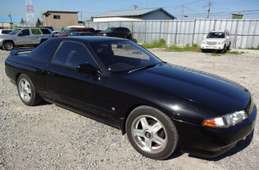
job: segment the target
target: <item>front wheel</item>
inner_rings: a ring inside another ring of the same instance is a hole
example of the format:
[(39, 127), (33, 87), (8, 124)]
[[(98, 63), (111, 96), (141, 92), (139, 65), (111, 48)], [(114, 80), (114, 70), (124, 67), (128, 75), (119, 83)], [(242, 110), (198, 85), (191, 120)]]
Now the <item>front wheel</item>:
[(23, 103), (27, 105), (32, 106), (39, 104), (41, 100), (40, 96), (38, 94), (34, 85), (28, 75), (23, 74), (21, 75), (20, 75), (17, 81), (17, 87), (19, 96)]
[(11, 50), (14, 48), (14, 43), (11, 41), (5, 41), (3, 44), (3, 49), (6, 50), (10, 51)]
[(153, 159), (157, 159), (161, 160), (170, 157), (176, 149), (178, 142), (178, 136), (176, 128), (174, 124), (170, 118), (165, 114), (158, 110), (154, 108), (146, 106), (142, 106), (133, 110), (130, 114), (126, 122), (126, 130), (128, 138), (133, 147), (140, 153), (145, 156)]

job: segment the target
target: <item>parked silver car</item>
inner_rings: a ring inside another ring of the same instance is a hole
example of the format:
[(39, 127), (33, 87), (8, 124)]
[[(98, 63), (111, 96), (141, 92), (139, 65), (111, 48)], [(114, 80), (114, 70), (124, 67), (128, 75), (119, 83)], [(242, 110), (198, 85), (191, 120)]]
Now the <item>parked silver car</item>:
[(8, 34), (4, 35), (0, 35), (0, 47), (1, 47), (6, 50), (10, 50), (18, 46), (34, 46), (40, 44), (41, 39), (44, 38), (51, 36), (51, 30), (50, 30), (46, 28), (21, 28), (23, 29), (18, 29), (14, 30)]

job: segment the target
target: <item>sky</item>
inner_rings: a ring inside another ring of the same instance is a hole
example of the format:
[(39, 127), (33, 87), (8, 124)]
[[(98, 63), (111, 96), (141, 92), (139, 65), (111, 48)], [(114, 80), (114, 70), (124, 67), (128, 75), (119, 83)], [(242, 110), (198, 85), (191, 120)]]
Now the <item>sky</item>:
[[(40, 17), (43, 12), (47, 10), (72, 10), (79, 11), (79, 18), (85, 20), (91, 17), (102, 13), (106, 11), (116, 10), (133, 9), (135, 4), (140, 8), (149, 8), (162, 7), (178, 18), (182, 18), (183, 14), (189, 17), (194, 17), (199, 18), (206, 17), (208, 8), (209, 0), (146, 0), (32, 0), (36, 17)], [(216, 16), (223, 18), (227, 16), (229, 17), (231, 12), (233, 11), (254, 10), (258, 10), (258, 11), (245, 11), (246, 15), (245, 18), (257, 18), (259, 19), (259, 0), (212, 0), (211, 12), (212, 17)], [(25, 0), (1, 0), (2, 2), (0, 8), (0, 22), (4, 20), (9, 20), (8, 14), (11, 14), (15, 22), (25, 16)]]

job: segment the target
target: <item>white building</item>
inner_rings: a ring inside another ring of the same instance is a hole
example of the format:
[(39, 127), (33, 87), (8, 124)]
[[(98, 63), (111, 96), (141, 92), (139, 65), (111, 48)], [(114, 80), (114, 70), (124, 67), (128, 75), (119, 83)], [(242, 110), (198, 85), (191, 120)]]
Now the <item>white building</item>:
[(120, 21), (133, 21), (152, 20), (171, 20), (176, 19), (175, 17), (168, 12), (162, 8), (157, 8), (153, 9), (138, 9), (132, 10), (114, 11), (106, 12), (106, 13), (96, 16), (93, 17), (93, 22), (101, 22)]

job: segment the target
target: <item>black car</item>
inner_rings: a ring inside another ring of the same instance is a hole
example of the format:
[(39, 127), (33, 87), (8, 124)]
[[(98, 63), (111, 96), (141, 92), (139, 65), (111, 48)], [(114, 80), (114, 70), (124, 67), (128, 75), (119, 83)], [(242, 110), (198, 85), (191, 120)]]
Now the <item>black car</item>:
[(116, 38), (89, 36), (82, 37), (72, 37), (54, 38), (45, 42), (31, 52), (24, 49), (11, 52), (5, 63), (7, 76), (16, 84), (21, 101), (28, 106), (37, 105), (43, 100), (53, 103), (115, 127), (121, 129), (122, 133), (127, 133), (128, 139), (136, 150), (145, 156), (155, 159), (166, 159), (179, 148), (185, 151), (189, 150), (195, 154), (199, 154), (208, 157), (216, 156), (233, 147), (240, 141), (253, 133), (257, 112), (256, 107), (248, 90), (237, 84), (214, 75), (166, 63), (162, 61), (153, 54), (129, 40)]
[(132, 40), (133, 38), (131, 31), (128, 28), (124, 27), (110, 27), (105, 30), (98, 33), (98, 35), (113, 37), (125, 38), (128, 39)]

